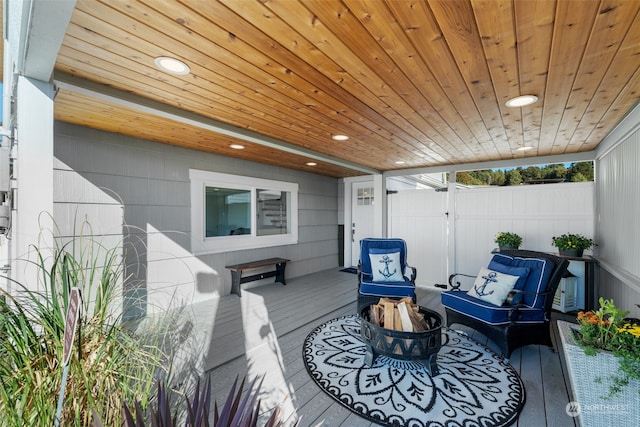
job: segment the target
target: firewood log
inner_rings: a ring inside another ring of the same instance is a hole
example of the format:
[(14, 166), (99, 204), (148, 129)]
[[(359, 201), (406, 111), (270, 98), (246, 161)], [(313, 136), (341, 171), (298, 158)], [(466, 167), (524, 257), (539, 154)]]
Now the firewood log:
[(398, 331), (402, 331), (403, 329), (402, 323), (399, 311), (397, 310), (397, 306), (395, 306), (393, 311), (394, 317), (394, 330)]
[(424, 319), (424, 317), (421, 313), (412, 311), (410, 311), (409, 314), (412, 324), (414, 328), (414, 331), (419, 332), (425, 331), (429, 329), (428, 325)]
[(402, 331), (409, 332), (413, 332), (414, 330), (412, 322), (409, 314), (409, 310), (407, 308), (407, 304), (404, 302), (402, 302), (397, 305), (397, 310), (400, 316), (401, 321)]
[(381, 324), (380, 317), (380, 310), (378, 305), (371, 305), (369, 311), (369, 317), (370, 323), (371, 323), (378, 326)]
[(394, 330), (395, 319), (395, 315), (394, 313), (395, 309), (395, 305), (391, 302), (386, 302), (383, 304), (384, 308), (384, 313), (383, 326), (384, 328)]

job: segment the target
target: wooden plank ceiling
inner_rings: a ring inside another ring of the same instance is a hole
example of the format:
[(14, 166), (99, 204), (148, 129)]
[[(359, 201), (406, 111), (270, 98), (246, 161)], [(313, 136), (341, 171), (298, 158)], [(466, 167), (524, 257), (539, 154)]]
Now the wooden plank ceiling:
[[(367, 169), (382, 171), (591, 151), (640, 99), (640, 0), (458, 0), (454, 1), (382, 0), (206, 0), (78, 0), (56, 63), (55, 81), (91, 82), (92, 91), (83, 92), (74, 84), (61, 84), (55, 102), (55, 116), (60, 120), (161, 142), (337, 177), (360, 175)], [(206, 121), (219, 122), (302, 151), (286, 150), (220, 133), (212, 128), (174, 119), (118, 101), (118, 94), (125, 94), (197, 115)], [(153, 64), (158, 56), (177, 57), (189, 65), (191, 73), (179, 76), (164, 73)], [(519, 109), (505, 107), (505, 101), (522, 93), (539, 96), (537, 104)], [(331, 140), (336, 133), (350, 136), (345, 142)], [(230, 143), (242, 143), (244, 150), (230, 149)]]

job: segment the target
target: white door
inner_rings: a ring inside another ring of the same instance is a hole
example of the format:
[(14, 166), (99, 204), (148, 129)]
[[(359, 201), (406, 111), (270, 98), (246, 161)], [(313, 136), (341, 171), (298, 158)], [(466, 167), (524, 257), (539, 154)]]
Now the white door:
[(351, 237), (351, 243), (352, 247), (351, 254), (351, 266), (357, 266), (359, 261), (360, 249), (359, 243), (361, 239), (373, 236), (374, 230), (374, 191), (373, 182), (354, 182), (352, 185), (352, 200)]
[(407, 246), (407, 263), (417, 268), (417, 276), (416, 283), (425, 286), (432, 286), (437, 283), (446, 283), (448, 273), (447, 268), (448, 240), (447, 234), (448, 224), (447, 206), (448, 206), (447, 192), (437, 192), (432, 189), (400, 191), (387, 197), (388, 221), (388, 237), (405, 239)]

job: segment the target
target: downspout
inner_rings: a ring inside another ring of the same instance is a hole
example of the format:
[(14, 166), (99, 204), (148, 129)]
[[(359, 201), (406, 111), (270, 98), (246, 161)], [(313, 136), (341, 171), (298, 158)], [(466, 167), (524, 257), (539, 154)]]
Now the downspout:
[(447, 277), (454, 272), (458, 271), (457, 267), (456, 246), (455, 244), (456, 240), (456, 190), (457, 192), (456, 183), (456, 170), (449, 171), (449, 178), (447, 196), (448, 205), (446, 214), (447, 216), (447, 227), (448, 231), (447, 242)]
[[(8, 41), (3, 37), (3, 68), (2, 103), (2, 125), (0, 129), (1, 140), (0, 145), (0, 273), (3, 277), (0, 287), (10, 293), (12, 289), (11, 274), (11, 242), (10, 238), (12, 215), (12, 201), (11, 188), (12, 176), (11, 151), (15, 135), (15, 115), (13, 109), (14, 82), (11, 50)], [(7, 16), (5, 13), (3, 23), (3, 36), (7, 31)]]

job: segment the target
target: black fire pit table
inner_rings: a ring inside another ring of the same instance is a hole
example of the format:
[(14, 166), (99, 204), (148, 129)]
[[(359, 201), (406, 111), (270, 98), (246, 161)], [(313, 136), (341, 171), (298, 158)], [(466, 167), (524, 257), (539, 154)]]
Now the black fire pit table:
[(360, 315), (361, 321), (361, 334), (366, 344), (367, 348), (364, 361), (367, 366), (372, 366), (377, 356), (382, 355), (395, 359), (423, 361), (429, 373), (432, 377), (438, 373), (436, 358), (442, 344), (442, 330), (443, 319), (437, 312), (420, 306), (419, 311), (424, 317), (429, 329), (425, 331), (413, 332), (395, 331), (370, 323), (370, 306), (362, 308)]

